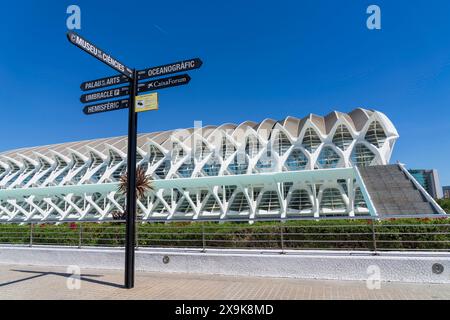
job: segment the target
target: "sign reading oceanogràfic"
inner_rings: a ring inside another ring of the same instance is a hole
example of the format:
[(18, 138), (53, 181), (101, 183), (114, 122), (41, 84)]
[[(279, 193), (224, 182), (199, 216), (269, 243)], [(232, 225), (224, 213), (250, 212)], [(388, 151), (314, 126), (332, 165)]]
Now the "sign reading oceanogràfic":
[(126, 76), (122, 75), (117, 75), (115, 76), (107, 77), (89, 81), (85, 82), (83, 82), (80, 86), (81, 90), (84, 91), (92, 90), (121, 84), (126, 83), (130, 80)]
[(200, 68), (203, 62), (198, 58), (194, 58), (192, 59), (186, 60), (164, 65), (160, 66), (153, 67), (139, 71), (138, 72), (138, 80), (146, 79), (148, 78), (157, 77), (170, 74), (175, 73), (183, 72), (195, 69)]
[(129, 68), (119, 61), (96, 46), (73, 31), (69, 31), (67, 34), (67, 37), (70, 42), (81, 49), (90, 54), (119, 72), (131, 79), (133, 76), (133, 70)]
[(135, 112), (141, 112), (153, 110), (158, 110), (158, 94), (156, 91), (155, 93), (145, 94), (147, 95), (136, 96), (135, 101)]
[(188, 84), (191, 78), (190, 78), (188, 74), (181, 74), (183, 75), (171, 76), (173, 77), (162, 78), (142, 83), (138, 84), (138, 90), (136, 91), (140, 92), (138, 93), (145, 92), (177, 86), (184, 85)]
[(80, 100), (83, 103), (87, 103), (97, 101), (124, 96), (128, 95), (129, 93), (129, 89), (128, 85), (123, 87), (115, 88), (102, 91), (95, 92), (81, 95)]
[(110, 101), (98, 104), (85, 106), (83, 110), (84, 113), (88, 115), (110, 111), (129, 108), (128, 107), (129, 101), (128, 99), (124, 99), (122, 100)]

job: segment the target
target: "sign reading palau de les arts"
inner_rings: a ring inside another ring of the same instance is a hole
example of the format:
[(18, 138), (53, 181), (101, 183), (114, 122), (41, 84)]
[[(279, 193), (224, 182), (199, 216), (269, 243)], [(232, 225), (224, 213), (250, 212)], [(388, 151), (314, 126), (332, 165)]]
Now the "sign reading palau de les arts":
[[(66, 36), (71, 43), (117, 71), (120, 74), (112, 76), (84, 82), (80, 85), (81, 91), (91, 91), (80, 96), (81, 103), (90, 103), (127, 96), (129, 97), (87, 105), (83, 108), (83, 112), (88, 115), (128, 108), (128, 137), (127, 170), (129, 177), (127, 185), (126, 202), (126, 233), (125, 256), (125, 288), (134, 288), (135, 256), (136, 195), (136, 163), (137, 141), (137, 113), (152, 110), (158, 110), (158, 92), (142, 95), (137, 94), (146, 92), (189, 84), (191, 77), (185, 73), (162, 78), (166, 75), (184, 72), (200, 68), (203, 63), (199, 58), (195, 58), (145, 69), (140, 71), (130, 68), (75, 32), (69, 31)], [(137, 81), (150, 78), (157, 78), (144, 82)], [(109, 87), (113, 88), (92, 92), (92, 91)]]

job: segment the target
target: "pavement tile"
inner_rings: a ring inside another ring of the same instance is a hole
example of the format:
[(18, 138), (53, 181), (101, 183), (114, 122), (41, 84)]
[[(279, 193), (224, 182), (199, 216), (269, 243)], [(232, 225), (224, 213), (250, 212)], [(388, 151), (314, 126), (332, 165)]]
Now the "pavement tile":
[(0, 265), (0, 299), (153, 299), (182, 300), (197, 299), (223, 299), (227, 300), (254, 299), (262, 300), (267, 299), (369, 299), (385, 300), (398, 299), (450, 299), (450, 284), (427, 284), (383, 282), (379, 290), (368, 290), (364, 281), (341, 281), (280, 278), (247, 277), (189, 274), (138, 272), (136, 276), (136, 284), (134, 289), (128, 290), (122, 288), (123, 271), (117, 270), (82, 270), (81, 288), (77, 290), (70, 290), (67, 285), (69, 277), (64, 268), (36, 266), (20, 266)]

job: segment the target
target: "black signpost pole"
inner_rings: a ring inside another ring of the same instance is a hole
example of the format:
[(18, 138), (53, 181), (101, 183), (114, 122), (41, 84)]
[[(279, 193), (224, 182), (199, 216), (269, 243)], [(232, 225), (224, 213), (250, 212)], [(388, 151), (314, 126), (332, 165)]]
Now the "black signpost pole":
[(127, 168), (127, 176), (128, 174), (127, 185), (126, 216), (126, 233), (125, 256), (125, 287), (129, 289), (134, 287), (135, 257), (135, 239), (136, 217), (136, 163), (137, 141), (137, 114), (135, 111), (135, 97), (137, 94), (137, 74), (135, 70), (133, 70), (133, 79), (130, 79), (130, 92), (128, 112), (128, 145)]
[(129, 88), (127, 86), (83, 94), (80, 98), (81, 103), (87, 103), (129, 95), (129, 100), (124, 99), (111, 101), (85, 106), (83, 110), (84, 114), (91, 114), (128, 108), (129, 113), (128, 122), (127, 188), (126, 211), (126, 233), (125, 256), (125, 288), (134, 288), (135, 262), (136, 206), (136, 165), (137, 143), (137, 114), (135, 110), (135, 97), (140, 93), (188, 84), (191, 78), (187, 74), (183, 74), (149, 81), (142, 83), (138, 87), (138, 80), (160, 77), (164, 75), (182, 72), (199, 68), (203, 62), (198, 58), (191, 59), (137, 71), (126, 66), (75, 32), (69, 31), (67, 35), (68, 41), (122, 74), (81, 83), (80, 88), (84, 91), (93, 90), (129, 82)]

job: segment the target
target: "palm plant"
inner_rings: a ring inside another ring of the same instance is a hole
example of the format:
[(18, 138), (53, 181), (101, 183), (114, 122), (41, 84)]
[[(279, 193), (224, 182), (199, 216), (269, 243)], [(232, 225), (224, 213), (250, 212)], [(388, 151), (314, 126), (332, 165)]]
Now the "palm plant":
[[(145, 170), (139, 166), (136, 170), (136, 198), (139, 199), (143, 198), (145, 194), (149, 191), (154, 190), (154, 186), (150, 177), (146, 175)], [(118, 189), (118, 192), (126, 196), (127, 195), (128, 177), (127, 173), (120, 177)], [(124, 209), (124, 212), (116, 211), (112, 213), (113, 219), (118, 220), (123, 220), (127, 217), (127, 213)]]

